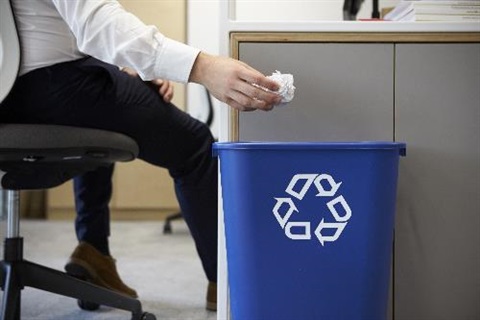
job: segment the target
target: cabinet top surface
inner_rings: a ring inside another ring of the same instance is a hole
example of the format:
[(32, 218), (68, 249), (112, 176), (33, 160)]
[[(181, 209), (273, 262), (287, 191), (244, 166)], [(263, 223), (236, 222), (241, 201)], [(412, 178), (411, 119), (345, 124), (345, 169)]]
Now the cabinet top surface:
[(229, 32), (241, 31), (262, 32), (480, 32), (480, 23), (476, 22), (397, 22), (375, 21), (278, 21), (272, 22), (228, 20), (226, 27)]

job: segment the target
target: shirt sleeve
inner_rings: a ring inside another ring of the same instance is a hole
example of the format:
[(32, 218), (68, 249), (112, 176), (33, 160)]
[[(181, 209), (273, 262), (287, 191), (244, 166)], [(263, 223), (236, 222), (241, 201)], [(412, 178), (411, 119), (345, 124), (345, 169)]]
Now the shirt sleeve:
[(199, 50), (164, 36), (155, 26), (147, 26), (134, 15), (128, 12), (116, 0), (52, 0), (59, 13), (68, 25), (75, 36), (79, 50), (85, 53), (108, 63), (133, 68), (143, 80), (151, 80), (160, 78), (187, 84), (190, 73)]

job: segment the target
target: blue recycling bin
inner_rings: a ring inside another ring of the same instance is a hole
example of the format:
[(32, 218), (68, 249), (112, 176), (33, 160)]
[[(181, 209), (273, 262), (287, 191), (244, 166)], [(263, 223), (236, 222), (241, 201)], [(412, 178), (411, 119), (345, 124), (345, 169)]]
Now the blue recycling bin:
[(404, 143), (384, 142), (291, 143), (242, 142), (238, 143), (214, 143), (213, 154), (219, 157), (225, 226), (231, 314), (233, 320), (378, 320), (386, 318), (387, 310), (399, 157), (405, 155), (406, 147)]

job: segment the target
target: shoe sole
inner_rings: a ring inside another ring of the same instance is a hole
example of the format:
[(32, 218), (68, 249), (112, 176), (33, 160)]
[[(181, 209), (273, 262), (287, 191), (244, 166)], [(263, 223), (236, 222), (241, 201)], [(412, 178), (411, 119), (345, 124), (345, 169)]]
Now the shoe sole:
[(217, 311), (217, 303), (215, 302), (208, 302), (207, 300), (206, 308), (207, 310), (212, 311)]

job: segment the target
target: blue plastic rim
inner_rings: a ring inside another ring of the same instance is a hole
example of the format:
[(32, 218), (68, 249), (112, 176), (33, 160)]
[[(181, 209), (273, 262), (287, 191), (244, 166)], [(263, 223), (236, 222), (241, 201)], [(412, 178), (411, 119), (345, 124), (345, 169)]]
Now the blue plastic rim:
[(216, 143), (213, 147), (213, 154), (219, 157), (225, 225), (231, 312), (233, 320), (260, 320), (267, 319), (286, 320), (297, 319), (308, 320), (325, 319), (346, 320), (357, 319), (380, 320), (386, 319), (390, 273), (399, 158), (406, 154), (406, 144), (395, 142), (240, 142), (236, 143)]
[(372, 141), (367, 141), (351, 142), (347, 141), (345, 142), (218, 142), (213, 144), (213, 155), (217, 157), (220, 150), (300, 150), (298, 149), (307, 150), (384, 150), (393, 149), (397, 150), (401, 156), (406, 156), (406, 143), (400, 142)]

